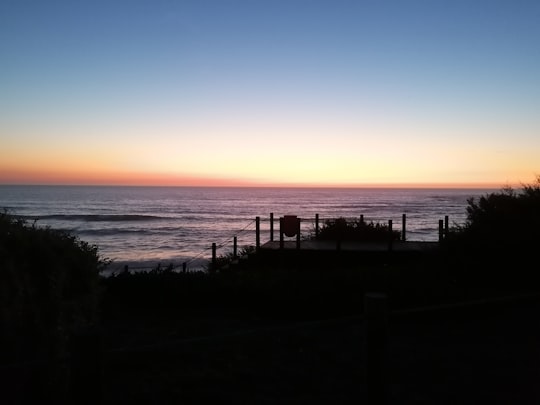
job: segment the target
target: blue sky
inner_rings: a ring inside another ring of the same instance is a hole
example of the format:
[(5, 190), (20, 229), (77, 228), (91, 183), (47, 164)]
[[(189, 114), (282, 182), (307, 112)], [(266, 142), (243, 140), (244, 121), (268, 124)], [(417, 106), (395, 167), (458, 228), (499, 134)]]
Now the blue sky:
[(540, 140), (540, 1), (68, 1), (3, 1), (0, 5), (0, 140), (5, 146), (0, 154), (1, 182), (133, 182), (132, 178), (175, 184), (209, 183), (212, 178), (226, 183), (355, 185), (372, 184), (497, 184), (530, 180), (539, 172)]

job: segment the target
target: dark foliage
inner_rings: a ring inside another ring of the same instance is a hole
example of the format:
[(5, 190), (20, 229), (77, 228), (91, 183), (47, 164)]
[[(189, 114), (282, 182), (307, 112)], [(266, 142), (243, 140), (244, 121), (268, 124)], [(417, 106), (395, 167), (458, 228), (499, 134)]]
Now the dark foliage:
[(361, 219), (355, 220), (348, 220), (344, 218), (339, 218), (335, 220), (327, 220), (319, 232), (317, 239), (322, 240), (343, 240), (369, 242), (386, 242), (390, 240), (400, 240), (400, 232), (393, 230), (390, 234), (389, 226), (385, 224), (366, 222)]
[[(52, 364), (67, 354), (70, 334), (94, 325), (97, 316), (99, 272), (105, 261), (100, 259), (96, 247), (83, 242), (68, 233), (31, 225), (6, 213), (1, 213), (0, 221), (0, 363), (38, 362)], [(45, 380), (46, 390), (54, 390), (62, 379), (57, 368), (49, 368), (43, 371), (47, 376)]]
[(213, 271), (219, 270), (231, 265), (235, 261), (239, 258), (252, 253), (256, 250), (254, 246), (244, 246), (237, 254), (235, 258), (233, 252), (229, 252), (229, 253), (217, 256), (216, 260), (214, 264), (209, 263), (208, 270)]
[(450, 265), (455, 267), (463, 284), (514, 290), (535, 289), (540, 279), (537, 269), (537, 251), (540, 240), (540, 176), (533, 185), (524, 185), (519, 191), (508, 187), (503, 188), (498, 192), (491, 193), (476, 199), (468, 199), (467, 220), (464, 226), (453, 228), (445, 244)]
[(466, 236), (481, 243), (488, 243), (503, 247), (517, 248), (521, 245), (529, 246), (540, 241), (540, 176), (534, 185), (526, 185), (519, 192), (509, 187), (503, 189), (499, 192), (480, 197), (478, 201), (472, 198), (468, 200), (467, 215), (467, 221), (464, 231)]

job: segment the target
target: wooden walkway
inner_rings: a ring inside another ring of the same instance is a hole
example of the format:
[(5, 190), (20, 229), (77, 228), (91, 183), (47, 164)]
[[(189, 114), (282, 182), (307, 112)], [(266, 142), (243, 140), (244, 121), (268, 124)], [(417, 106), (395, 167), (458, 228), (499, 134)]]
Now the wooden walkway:
[[(412, 252), (423, 253), (431, 252), (439, 248), (439, 242), (419, 241), (394, 241), (390, 249), (395, 252)], [(376, 243), (370, 243), (354, 241), (343, 241), (340, 245), (340, 251), (374, 253), (380, 252), (381, 254), (390, 250), (389, 244), (384, 242)], [(338, 250), (336, 241), (300, 240), (300, 251), (322, 251), (329, 252)], [(263, 251), (280, 251), (280, 241), (269, 241), (261, 245), (260, 249)], [(283, 250), (297, 250), (297, 241), (284, 241)]]
[(301, 264), (308, 266), (347, 266), (354, 265), (360, 262), (374, 264), (397, 260), (405, 263), (411, 260), (433, 257), (439, 250), (439, 242), (409, 241), (394, 241), (391, 246), (387, 242), (371, 243), (355, 241), (342, 241), (340, 245), (335, 241), (305, 240), (298, 246), (296, 241), (287, 240), (283, 242), (283, 248), (280, 247), (280, 241), (269, 241), (261, 245), (256, 253), (249, 255), (250, 259), (265, 265), (294, 266)]

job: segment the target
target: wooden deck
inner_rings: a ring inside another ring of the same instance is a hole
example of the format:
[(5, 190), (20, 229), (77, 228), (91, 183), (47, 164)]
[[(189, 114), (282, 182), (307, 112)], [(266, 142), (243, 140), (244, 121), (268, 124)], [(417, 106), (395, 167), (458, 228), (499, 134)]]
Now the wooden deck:
[[(391, 251), (396, 252), (415, 252), (419, 253), (426, 252), (431, 252), (439, 248), (439, 242), (413, 241), (393, 241)], [(340, 247), (339, 251), (374, 253), (380, 252), (381, 253), (389, 252), (390, 248), (388, 243), (372, 243), (349, 241), (342, 241)], [(300, 241), (300, 250), (305, 251), (338, 251), (337, 242), (333, 241), (327, 241), (308, 240), (304, 241)], [(263, 251), (280, 251), (280, 241), (269, 241), (261, 245), (260, 249)], [(296, 241), (284, 241), (283, 250), (298, 250)]]
[(277, 241), (269, 241), (260, 245), (259, 251), (250, 255), (250, 260), (269, 266), (276, 265), (281, 267), (286, 266), (296, 266), (300, 265), (309, 267), (316, 266), (354, 266), (358, 263), (384, 264), (393, 261), (405, 263), (435, 256), (439, 250), (439, 242), (409, 241), (394, 241), (391, 246), (386, 242), (374, 243), (344, 241), (338, 246), (337, 241), (326, 241), (308, 240), (300, 241), (299, 248), (296, 241), (285, 240), (281, 249), (279, 240)]

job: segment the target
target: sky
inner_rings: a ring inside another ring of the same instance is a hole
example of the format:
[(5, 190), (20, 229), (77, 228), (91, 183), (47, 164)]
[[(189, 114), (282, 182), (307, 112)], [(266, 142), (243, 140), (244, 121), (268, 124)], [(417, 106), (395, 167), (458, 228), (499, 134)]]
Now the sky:
[(357, 0), (195, 0), (91, 0), (1, 0), (0, 5), (0, 184), (261, 185), (352, 186), (500, 186), (531, 182), (540, 171), (540, 1), (410, 0), (391, 1)]

